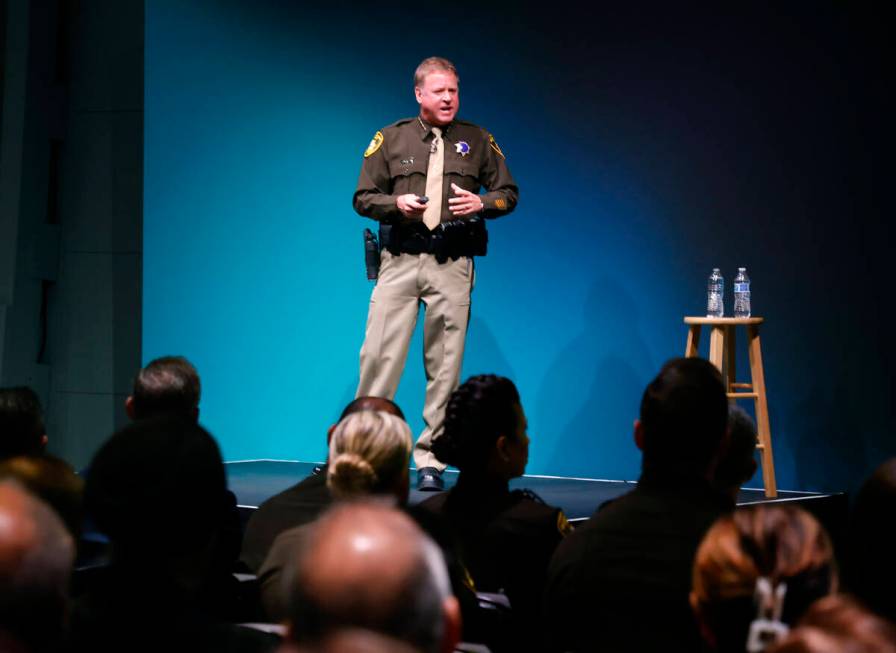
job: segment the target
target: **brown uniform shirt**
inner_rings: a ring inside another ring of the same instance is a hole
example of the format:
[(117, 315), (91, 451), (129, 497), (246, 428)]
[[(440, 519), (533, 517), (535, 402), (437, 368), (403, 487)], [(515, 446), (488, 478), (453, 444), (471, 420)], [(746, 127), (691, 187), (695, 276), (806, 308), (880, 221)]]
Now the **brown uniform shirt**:
[[(396, 197), (410, 193), (425, 196), (426, 178), (433, 134), (430, 126), (417, 117), (401, 120), (377, 133), (366, 151), (353, 201), (354, 208), (359, 214), (387, 223), (420, 222), (422, 218), (408, 220), (397, 208)], [(473, 193), (479, 193), (483, 187), (486, 191), (480, 197), (484, 205), (480, 215), (486, 218), (495, 218), (506, 214), (513, 210), (517, 202), (518, 188), (507, 167), (504, 156), (494, 139), (487, 131), (471, 123), (457, 120), (443, 128), (444, 152), (444, 175), (441, 222), (453, 220), (447, 199), (455, 196), (451, 187), (452, 183)]]

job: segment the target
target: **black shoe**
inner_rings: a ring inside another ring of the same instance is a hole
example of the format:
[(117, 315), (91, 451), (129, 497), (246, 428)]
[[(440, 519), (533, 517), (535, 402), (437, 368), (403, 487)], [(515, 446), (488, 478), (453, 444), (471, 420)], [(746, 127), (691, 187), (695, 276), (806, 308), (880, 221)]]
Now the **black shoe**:
[(425, 467), (417, 470), (417, 490), (422, 491), (440, 491), (444, 490), (444, 482), (442, 478), (442, 474), (439, 469), (432, 467)]

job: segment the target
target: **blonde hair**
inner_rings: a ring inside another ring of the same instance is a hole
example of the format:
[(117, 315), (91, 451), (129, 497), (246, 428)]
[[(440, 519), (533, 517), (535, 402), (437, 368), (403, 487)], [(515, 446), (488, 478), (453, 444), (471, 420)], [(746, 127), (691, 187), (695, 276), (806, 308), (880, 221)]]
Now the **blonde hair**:
[(459, 83), (459, 77), (454, 64), (445, 58), (432, 56), (425, 59), (419, 64), (415, 71), (414, 78), (414, 83), (415, 87), (421, 87), (427, 75), (433, 72), (445, 72), (452, 73)]
[(331, 437), (327, 477), (327, 486), (336, 498), (345, 498), (381, 492), (392, 487), (407, 471), (412, 444), (410, 428), (403, 419), (383, 411), (364, 410), (350, 414), (338, 423)]

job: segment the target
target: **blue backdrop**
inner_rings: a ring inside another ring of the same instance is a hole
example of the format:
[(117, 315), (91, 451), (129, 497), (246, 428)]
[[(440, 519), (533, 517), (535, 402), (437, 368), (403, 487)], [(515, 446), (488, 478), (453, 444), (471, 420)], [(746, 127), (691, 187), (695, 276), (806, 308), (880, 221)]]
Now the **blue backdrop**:
[[(636, 8), (621, 12), (567, 5), (544, 9), (454, 2), (449, 11), (411, 2), (364, 8), (336, 1), (312, 8), (285, 1), (230, 2), (153, 0), (146, 9), (144, 273), (144, 359), (179, 352), (194, 360), (203, 378), (202, 421), (220, 440), (226, 458), (324, 459), (326, 429), (354, 394), (369, 292), (363, 268), (361, 230), (373, 224), (353, 213), (350, 202), (364, 150), (377, 128), (416, 113), (411, 77), (418, 60), (435, 53), (455, 60), (461, 75), (461, 116), (493, 131), (522, 190), (516, 212), (490, 224), (490, 254), (479, 261), (463, 375), (494, 371), (516, 380), (531, 424), (530, 473), (634, 479), (640, 462), (630, 434), (642, 391), (664, 360), (685, 350), (683, 317), (705, 311), (705, 280), (713, 265), (723, 268), (728, 294), (737, 266), (747, 266), (753, 281), (753, 314), (766, 317), (764, 349), (779, 486), (789, 489), (837, 489), (850, 486), (886, 453), (893, 454), (890, 358), (871, 279), (885, 254), (889, 226), (856, 206), (860, 182), (851, 173), (871, 156), (862, 147), (862, 112), (842, 8), (755, 9), (715, 14)], [(418, 432), (425, 385), (418, 332), (397, 398)]]

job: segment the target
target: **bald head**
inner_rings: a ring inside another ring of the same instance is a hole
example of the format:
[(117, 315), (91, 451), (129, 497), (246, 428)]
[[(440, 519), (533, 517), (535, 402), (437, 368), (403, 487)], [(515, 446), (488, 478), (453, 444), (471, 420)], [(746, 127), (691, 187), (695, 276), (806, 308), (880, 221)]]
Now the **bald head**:
[(71, 537), (54, 511), (26, 491), (15, 481), (0, 482), (0, 632), (21, 641), (26, 647), (38, 648), (51, 641), (61, 633), (64, 614), (68, 580), (74, 557), (74, 545)]
[(292, 595), (289, 608), (292, 635), (298, 642), (319, 641), (344, 627), (362, 628), (401, 639), (428, 652), (451, 650), (458, 634), (457, 604), (451, 593), (447, 572), (440, 551), (406, 514), (380, 503), (359, 502), (338, 505), (319, 519), (302, 551), (298, 552), (292, 579)]

